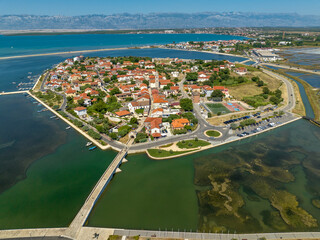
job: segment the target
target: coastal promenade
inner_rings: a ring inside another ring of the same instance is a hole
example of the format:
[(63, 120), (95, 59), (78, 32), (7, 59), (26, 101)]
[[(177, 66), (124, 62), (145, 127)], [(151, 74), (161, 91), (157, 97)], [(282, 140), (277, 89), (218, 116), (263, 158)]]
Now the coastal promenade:
[(4, 230), (0, 231), (0, 239), (33, 240), (37, 239), (46, 240), (71, 239), (78, 240), (101, 239), (107, 240), (110, 235), (124, 236), (124, 238), (138, 236), (143, 238), (166, 239), (188, 239), (211, 240), (231, 240), (233, 239), (240, 240), (244, 239), (249, 240), (256, 240), (265, 239), (269, 240), (292, 239), (320, 239), (320, 232), (289, 232), (267, 233), (256, 233), (240, 234), (228, 232), (226, 233), (216, 233), (192, 232), (184, 230), (178, 231), (174, 231), (169, 229), (155, 230), (145, 230), (123, 229), (104, 228), (86, 227), (80, 227), (79, 234), (77, 237), (73, 237), (68, 234), (68, 229), (66, 228), (54, 229), (56, 228), (48, 229), (34, 229), (12, 230)]
[(9, 95), (18, 94), (22, 94), (29, 93), (29, 91), (15, 91), (11, 92), (0, 92), (0, 95)]

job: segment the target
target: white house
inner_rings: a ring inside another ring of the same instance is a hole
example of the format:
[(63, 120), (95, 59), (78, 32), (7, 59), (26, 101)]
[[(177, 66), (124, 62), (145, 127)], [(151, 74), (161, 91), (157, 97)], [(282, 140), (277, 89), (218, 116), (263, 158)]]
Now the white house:
[(137, 102), (133, 101), (129, 103), (128, 106), (130, 112), (134, 113), (136, 111), (134, 110), (141, 109), (147, 109), (151, 106), (148, 103), (144, 102)]
[(78, 107), (74, 109), (75, 113), (80, 117), (84, 117), (83, 116), (87, 115), (87, 111), (85, 107)]

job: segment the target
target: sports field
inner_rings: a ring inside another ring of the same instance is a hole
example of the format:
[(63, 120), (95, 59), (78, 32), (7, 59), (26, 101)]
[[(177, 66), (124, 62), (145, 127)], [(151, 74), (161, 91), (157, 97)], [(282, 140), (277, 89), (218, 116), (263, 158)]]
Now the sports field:
[(219, 103), (209, 103), (205, 105), (215, 114), (218, 114), (220, 112), (222, 114), (230, 113), (231, 111), (228, 110), (223, 104)]

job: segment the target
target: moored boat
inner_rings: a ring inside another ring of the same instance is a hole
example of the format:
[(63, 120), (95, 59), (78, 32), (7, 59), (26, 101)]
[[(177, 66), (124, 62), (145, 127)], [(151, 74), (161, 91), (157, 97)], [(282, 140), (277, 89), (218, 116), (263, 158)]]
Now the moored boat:
[(87, 142), (86, 147), (90, 146), (91, 144), (92, 146), (92, 142)]
[(96, 146), (92, 146), (94, 147), (90, 147), (89, 150), (90, 151), (91, 151), (97, 148)]

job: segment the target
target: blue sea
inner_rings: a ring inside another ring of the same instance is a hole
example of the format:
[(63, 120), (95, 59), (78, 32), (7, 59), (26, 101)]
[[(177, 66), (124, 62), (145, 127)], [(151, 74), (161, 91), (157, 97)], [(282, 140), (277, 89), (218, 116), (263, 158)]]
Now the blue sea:
[[(66, 54), (62, 55), (46, 56), (0, 60), (0, 91), (14, 91), (18, 90), (17, 85), (21, 82), (29, 82), (32, 80), (27, 77), (37, 78), (45, 70), (71, 56), (75, 56), (75, 54)], [(84, 56), (98, 56), (102, 57), (113, 56), (133, 56), (165, 58), (165, 57), (186, 59), (217, 60), (228, 60), (232, 62), (246, 60), (245, 58), (239, 57), (235, 57), (224, 55), (190, 51), (186, 51), (167, 49), (149, 48), (151, 49), (138, 49), (116, 50), (99, 52), (85, 53)]]
[(24, 55), (46, 53), (71, 51), (80, 50), (115, 48), (165, 44), (176, 42), (199, 41), (203, 41), (243, 39), (248, 39), (244, 37), (227, 35), (203, 34), (75, 34), (71, 35), (58, 35), (24, 36), (0, 36), (0, 57), (9, 56)]
[[(96, 150), (91, 152), (85, 147), (87, 140), (72, 129), (66, 131), (66, 123), (50, 118), (51, 112), (37, 112), (44, 107), (36, 105), (33, 99), (20, 95), (0, 96), (0, 229), (8, 229), (46, 227), (65, 227), (69, 225), (102, 173), (115, 156), (116, 152)], [(142, 174), (136, 177), (136, 171), (129, 171), (126, 165), (122, 166), (123, 172), (116, 175), (111, 186), (108, 186), (107, 191), (103, 196), (109, 199), (115, 197), (119, 207), (125, 206), (130, 210), (116, 212), (115, 218), (110, 212), (100, 212), (103, 217), (115, 224), (119, 224), (114, 220), (131, 221), (139, 228), (144, 227), (141, 223), (141, 219), (149, 224), (153, 224), (152, 230), (160, 226), (173, 227), (168, 219), (174, 222), (175, 226), (183, 230), (191, 220), (197, 228), (200, 214), (194, 184), (194, 177), (193, 161), (201, 157), (210, 160), (216, 158), (216, 149), (191, 155), (188, 160), (183, 158), (166, 161), (151, 161), (144, 155), (137, 155), (127, 163), (130, 168), (143, 166)], [(75, 50), (135, 46), (184, 41), (231, 39), (239, 39), (233, 36), (180, 34), (182, 35), (81, 35), (0, 37), (0, 56), (9, 56)], [(0, 91), (16, 91), (16, 83), (31, 81), (27, 76), (35, 77), (73, 54), (0, 60)], [(299, 156), (305, 156), (306, 160), (312, 159), (316, 151), (308, 151), (308, 147), (319, 145), (317, 128), (301, 119), (299, 126), (291, 124), (260, 136), (272, 137), (271, 141), (282, 143), (280, 150), (293, 147)], [(129, 50), (117, 50), (84, 54), (86, 56), (123, 56), (174, 57), (189, 59), (243, 61), (244, 58), (205, 53), (163, 49), (131, 49)], [(132, 194), (128, 194), (116, 181), (120, 180), (128, 186), (125, 181), (129, 179), (133, 183)], [(281, 130), (294, 129), (287, 139), (299, 140), (299, 145), (294, 145), (282, 137), (288, 135)], [(134, 189), (135, 183), (130, 177), (139, 182), (145, 183), (139, 195)], [(236, 142), (233, 146), (227, 145), (220, 148), (234, 153)], [(129, 205), (120, 205), (118, 199), (126, 199), (130, 196)], [(254, 213), (261, 215), (254, 198)], [(254, 138), (250, 138), (247, 143), (240, 143), (253, 145)], [(157, 211), (163, 214), (155, 220), (154, 216)], [(257, 155), (253, 155), (248, 161), (254, 161)], [(319, 186), (319, 182), (314, 181), (313, 187)], [(312, 130), (305, 135), (307, 128)], [(306, 95), (302, 95), (305, 104)], [(94, 213), (100, 213), (97, 207)], [(312, 198), (307, 198), (309, 205)], [(249, 149), (247, 145), (241, 149)], [(108, 202), (102, 206), (110, 206)], [(123, 221), (119, 226), (124, 227)], [(145, 191), (148, 187), (152, 191)], [(263, 146), (272, 146), (264, 143)], [(106, 219), (102, 224), (107, 224)], [(261, 147), (256, 145), (255, 149)]]

